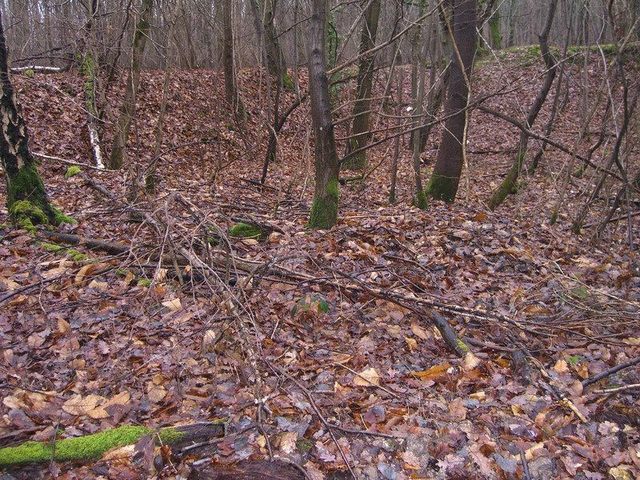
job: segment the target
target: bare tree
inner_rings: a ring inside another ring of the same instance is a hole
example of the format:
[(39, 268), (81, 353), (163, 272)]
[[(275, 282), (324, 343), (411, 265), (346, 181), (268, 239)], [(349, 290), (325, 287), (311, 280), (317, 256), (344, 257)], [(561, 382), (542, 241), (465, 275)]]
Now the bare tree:
[(133, 40), (131, 66), (128, 74), (125, 97), (116, 126), (116, 130), (109, 159), (108, 167), (112, 169), (118, 169), (122, 167), (124, 159), (126, 155), (126, 147), (132, 120), (135, 114), (137, 93), (139, 85), (141, 64), (147, 39), (149, 32), (153, 8), (153, 0), (143, 0), (139, 19), (136, 25)]
[(447, 98), (445, 104), (446, 119), (435, 166), (427, 191), (431, 197), (449, 202), (454, 202), (457, 192), (461, 173), (465, 158), (465, 148), (468, 117), (468, 102), (470, 85), (469, 80), (471, 75), (475, 53), (477, 36), (476, 27), (476, 21), (477, 0), (452, 0), (451, 16), (452, 20), (447, 16), (448, 31), (452, 37), (452, 45), (453, 51)]
[[(375, 61), (375, 55), (362, 56), (359, 63), (356, 90), (356, 98), (353, 109), (353, 122), (351, 138), (347, 145), (347, 153), (363, 148), (368, 142), (370, 137), (370, 111)], [(359, 51), (361, 55), (374, 47), (377, 33), (380, 13), (380, 0), (364, 0), (360, 3), (364, 6), (368, 3), (365, 12)], [(367, 150), (363, 150), (343, 163), (342, 167), (358, 170), (364, 170), (367, 166)]]
[(325, 49), (326, 0), (313, 0), (309, 37), (309, 57), (308, 61), (312, 120), (315, 134), (315, 187), (313, 203), (311, 209), (309, 223), (310, 227), (323, 229), (332, 227), (337, 221), (339, 194), (339, 164), (337, 156), (333, 123), (331, 117), (331, 108), (328, 81), (326, 70)]

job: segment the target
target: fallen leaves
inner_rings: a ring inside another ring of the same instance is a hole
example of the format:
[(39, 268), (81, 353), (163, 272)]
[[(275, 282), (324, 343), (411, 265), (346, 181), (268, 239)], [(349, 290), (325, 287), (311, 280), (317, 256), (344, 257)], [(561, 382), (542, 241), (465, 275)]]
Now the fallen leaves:
[(125, 405), (130, 401), (131, 397), (128, 391), (123, 391), (108, 399), (101, 396), (92, 394), (84, 396), (79, 394), (73, 396), (62, 404), (62, 410), (71, 415), (82, 416), (87, 416), (94, 419), (103, 419), (108, 418), (112, 415), (107, 411), (110, 406)]

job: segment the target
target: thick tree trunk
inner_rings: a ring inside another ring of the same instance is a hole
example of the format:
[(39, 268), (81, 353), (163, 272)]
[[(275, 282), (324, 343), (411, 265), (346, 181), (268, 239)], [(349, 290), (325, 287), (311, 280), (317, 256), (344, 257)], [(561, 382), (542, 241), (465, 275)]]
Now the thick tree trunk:
[(153, 0), (143, 0), (140, 16), (136, 26), (133, 41), (131, 66), (128, 74), (125, 98), (121, 108), (119, 117), (110, 154), (108, 167), (112, 169), (118, 169), (122, 167), (126, 154), (126, 147), (132, 119), (135, 114), (137, 93), (139, 85), (140, 73), (140, 69), (146, 43), (149, 32), (152, 15), (153, 5)]
[[(370, 140), (369, 126), (371, 99), (375, 61), (375, 55), (363, 56), (359, 63), (357, 80), (356, 95), (353, 111), (352, 137), (348, 143), (347, 154), (365, 147)], [(362, 31), (359, 54), (361, 55), (374, 47), (376, 39), (382, 0), (372, 0), (369, 4), (364, 15), (365, 20)], [(367, 154), (365, 149), (351, 157), (341, 167), (358, 170), (364, 170), (367, 166)], [(369, 0), (363, 0), (363, 6), (367, 4)]]
[(476, 48), (476, 18), (477, 0), (452, 0), (452, 24), (449, 30), (453, 32), (453, 51), (447, 98), (445, 105), (445, 115), (447, 119), (445, 123), (437, 156), (435, 168), (427, 190), (431, 197), (449, 202), (454, 202), (456, 196), (465, 156), (466, 131), (468, 118), (467, 108), (469, 92), (469, 85)]
[(337, 222), (339, 191), (338, 177), (339, 173), (339, 164), (337, 156), (331, 112), (330, 100), (325, 60), (325, 35), (326, 13), (326, 0), (313, 0), (309, 44), (309, 73), (312, 120), (315, 134), (315, 192), (309, 220), (309, 227), (324, 229), (329, 228)]
[(38, 173), (36, 163), (29, 149), (29, 138), (26, 126), (23, 118), (18, 110), (15, 92), (8, 73), (8, 56), (4, 31), (2, 25), (2, 13), (0, 10), (0, 116), (2, 123), (0, 138), (0, 158), (5, 174), (7, 190), (7, 205), (10, 215), (16, 220), (24, 222), (24, 227), (33, 227), (34, 224), (59, 223), (58, 213), (49, 201), (42, 179)]
[[(551, 0), (545, 27), (539, 38), (541, 51), (547, 71), (545, 76), (545, 80), (542, 87), (530, 108), (526, 121), (526, 126), (529, 130), (536, 120), (540, 111), (546, 100), (556, 75), (557, 66), (556, 59), (550, 51), (548, 44), (548, 36), (552, 26), (557, 4), (557, 0)], [(507, 175), (501, 184), (493, 194), (489, 202), (489, 207), (493, 210), (497, 208), (505, 200), (508, 195), (516, 190), (517, 182), (523, 166), (527, 151), (529, 135), (521, 131), (517, 153), (513, 163)]]

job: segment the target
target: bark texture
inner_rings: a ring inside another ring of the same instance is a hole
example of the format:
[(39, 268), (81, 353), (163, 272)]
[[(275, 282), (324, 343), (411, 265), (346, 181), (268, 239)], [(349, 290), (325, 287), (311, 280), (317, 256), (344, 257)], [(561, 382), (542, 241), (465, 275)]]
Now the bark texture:
[(135, 114), (137, 93), (139, 85), (140, 75), (140, 69), (152, 18), (153, 0), (143, 0), (140, 16), (136, 26), (133, 41), (131, 66), (128, 74), (125, 98), (121, 108), (119, 118), (117, 124), (109, 160), (108, 167), (112, 169), (118, 169), (122, 167), (126, 154), (126, 149), (131, 123)]
[(325, 58), (325, 42), (326, 0), (313, 0), (309, 44), (309, 66), (311, 109), (312, 120), (315, 134), (315, 192), (308, 225), (312, 228), (326, 229), (333, 226), (337, 221), (339, 190), (338, 176), (339, 172), (339, 165), (336, 149), (333, 123), (331, 117), (331, 109)]
[(476, 46), (477, 36), (476, 28), (477, 6), (477, 0), (452, 0), (452, 12), (451, 29), (453, 33), (453, 50), (447, 97), (445, 104), (445, 114), (447, 118), (444, 127), (433, 174), (427, 189), (430, 196), (436, 199), (453, 202), (456, 196), (465, 156), (465, 141), (468, 116), (467, 107), (469, 91), (469, 86), (468, 82), (471, 75)]
[(2, 14), (0, 10), (0, 116), (2, 120), (2, 125), (0, 139), (0, 158), (5, 174), (7, 189), (7, 207), (13, 218), (34, 224), (59, 223), (59, 214), (49, 201), (43, 182), (38, 172), (35, 160), (29, 148), (29, 137), (24, 120), (18, 109), (15, 92), (8, 73), (8, 55), (4, 31), (2, 25)]
[[(371, 97), (375, 63), (375, 55), (363, 56), (359, 63), (357, 80), (356, 97), (352, 113), (353, 119), (351, 138), (348, 144), (347, 154), (365, 147), (369, 141)], [(376, 39), (381, 7), (381, 0), (374, 0), (370, 2), (366, 0), (362, 2), (363, 6), (369, 3), (364, 15), (364, 23), (362, 31), (359, 53), (361, 55), (374, 47)], [(345, 168), (360, 170), (367, 169), (367, 157), (366, 150), (362, 150), (351, 157), (341, 166)]]

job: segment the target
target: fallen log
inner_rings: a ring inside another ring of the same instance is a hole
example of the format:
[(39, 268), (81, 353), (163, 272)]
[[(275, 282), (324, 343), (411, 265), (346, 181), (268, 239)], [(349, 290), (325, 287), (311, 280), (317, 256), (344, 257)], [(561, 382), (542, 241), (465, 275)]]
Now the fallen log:
[(176, 449), (192, 443), (215, 437), (225, 437), (225, 425), (221, 423), (202, 423), (191, 425), (163, 428), (156, 431), (148, 427), (133, 425), (127, 425), (84, 436), (44, 442), (27, 441), (17, 446), (0, 448), (0, 467), (9, 467), (53, 461), (91, 461), (103, 458), (107, 453), (119, 448), (134, 445), (146, 437), (151, 437), (156, 445), (169, 445)]

